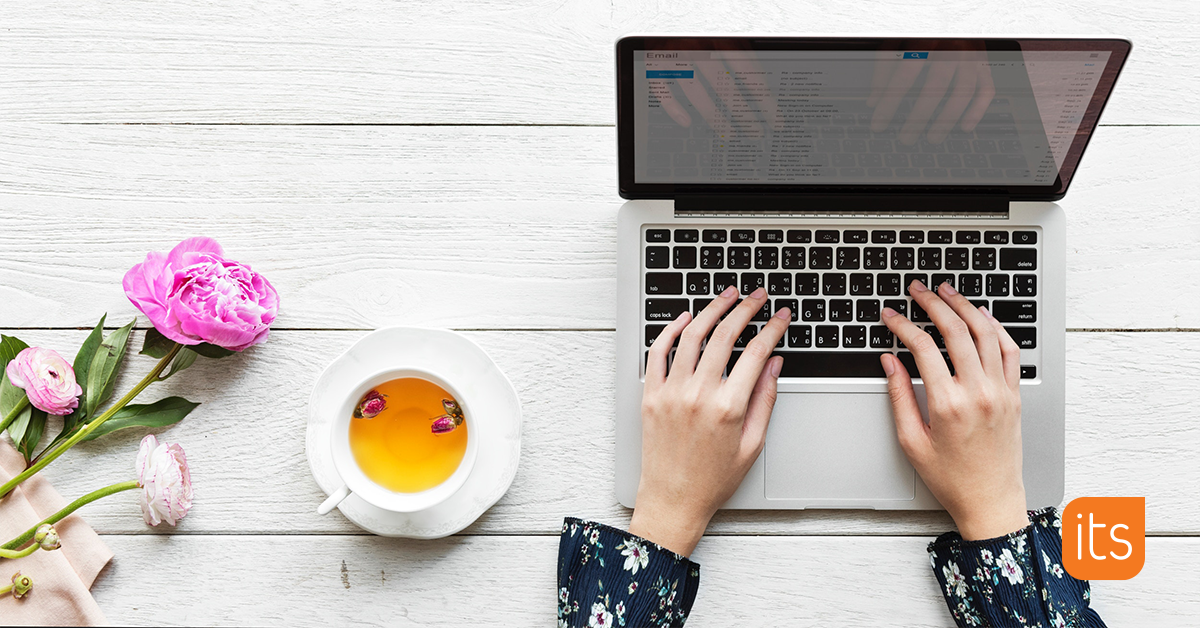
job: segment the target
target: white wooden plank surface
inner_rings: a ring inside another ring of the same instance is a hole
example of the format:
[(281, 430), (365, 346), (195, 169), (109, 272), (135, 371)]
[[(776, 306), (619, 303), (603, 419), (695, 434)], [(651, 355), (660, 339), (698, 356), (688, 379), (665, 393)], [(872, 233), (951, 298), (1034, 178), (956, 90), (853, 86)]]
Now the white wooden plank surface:
[(609, 124), (613, 123), (614, 40), (634, 32), (775, 32), (893, 35), (911, 33), (1098, 35), (1132, 38), (1136, 47), (1104, 120), (1110, 123), (1200, 123), (1200, 74), (1194, 61), (1200, 52), (1200, 7), (1189, 0), (1131, 3), (1114, 0), (961, 2), (951, 5), (935, 0), (896, 3), (819, 1), (718, 3), (702, 0), (654, 4), (631, 0), (405, 2), (316, 0), (255, 2), (252, 8), (237, 0), (130, 3), (119, 0), (85, 3), (62, 1), (34, 3), (7, 2), (0, 6), (0, 69), (6, 95), (0, 106), (0, 119), (80, 122), (461, 123)]
[[(101, 312), (132, 313), (119, 287), (121, 275), (151, 249), (166, 249), (187, 235), (216, 236), (233, 256), (264, 272), (282, 292), (283, 306), (279, 326), (297, 328), (372, 328), (396, 323), (471, 328), (613, 328), (615, 316), (615, 217), (621, 200), (616, 196), (614, 134), (611, 128), (345, 127), (215, 127), (12, 124), (0, 127), (0, 324), (14, 327), (89, 326)], [(1200, 169), (1200, 127), (1104, 127), (1099, 130), (1064, 206), (1068, 216), (1067, 321), (1071, 328), (1200, 328), (1200, 180), (1193, 174)]]
[[(412, 541), (363, 537), (257, 537), (255, 536), (105, 537), (117, 556), (92, 590), (112, 623), (143, 625), (434, 626), (550, 626), (555, 622), (557, 537), (454, 537), (438, 541)], [(954, 626), (931, 572), (925, 549), (929, 537), (718, 537), (703, 539), (694, 556), (701, 565), (701, 584), (688, 628), (740, 626)], [(1093, 605), (1110, 626), (1192, 626), (1198, 611), (1192, 577), (1185, 577), (1200, 559), (1200, 539), (1149, 538), (1146, 565), (1134, 580), (1093, 583)]]
[[(361, 533), (337, 512), (319, 518), (313, 511), (324, 496), (312, 480), (303, 448), (308, 392), (323, 367), (364, 332), (277, 332), (267, 344), (223, 361), (202, 360), (181, 375), (145, 393), (147, 401), (174, 393), (203, 403), (186, 421), (164, 432), (162, 438), (185, 445), (196, 487), (196, 506), (176, 531), (180, 533)], [(1194, 456), (1200, 448), (1200, 427), (1194, 417), (1200, 401), (1200, 333), (1072, 333), (1068, 335), (1067, 500), (1086, 495), (1145, 495), (1150, 534), (1200, 534), (1200, 509), (1193, 492), (1200, 479)], [(516, 385), (524, 410), (522, 461), (515, 481), (507, 495), (464, 534), (547, 534), (557, 529), (563, 516), (573, 515), (625, 526), (630, 512), (616, 503), (614, 492), (614, 383), (611, 369), (580, 368), (580, 364), (611, 364), (614, 353), (612, 332), (468, 332), (469, 336), (489, 352)], [(734, 511), (719, 513), (709, 531), (714, 534), (828, 535), (939, 534), (953, 526), (942, 512), (826, 511)], [(133, 457), (143, 431), (132, 430), (79, 446), (45, 470), (62, 494), (72, 497), (133, 476)], [(173, 530), (145, 528), (132, 497), (117, 496), (86, 507), (86, 519), (102, 533), (165, 534)], [(23, 330), (20, 338), (72, 352), (87, 332)], [(151, 366), (151, 359), (139, 355), (120, 390)]]

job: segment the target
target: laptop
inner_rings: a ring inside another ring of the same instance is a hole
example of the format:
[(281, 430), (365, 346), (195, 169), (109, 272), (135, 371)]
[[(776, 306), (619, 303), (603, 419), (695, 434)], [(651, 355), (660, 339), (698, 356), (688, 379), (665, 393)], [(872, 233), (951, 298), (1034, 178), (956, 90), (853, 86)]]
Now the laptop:
[[(775, 352), (785, 357), (765, 449), (725, 508), (754, 509), (855, 508), (864, 509), (941, 509), (898, 445), (880, 354), (892, 351), (917, 379), (914, 359), (879, 320), (883, 306), (902, 312), (944, 346), (940, 333), (906, 292), (913, 278), (935, 287), (947, 281), (976, 304), (987, 306), (1021, 347), (1024, 476), (1029, 508), (1060, 504), (1064, 488), (1065, 217), (1056, 201), (1064, 196), (1132, 44), (1122, 39), (859, 38), (631, 36), (617, 41), (619, 186), (625, 203), (619, 211), (618, 266), (616, 485), (620, 503), (634, 507), (641, 463), (640, 403), (648, 348), (666, 324), (685, 311), (697, 313), (730, 284), (744, 295), (765, 286), (770, 301), (741, 334), (729, 363), (777, 309), (790, 307), (793, 320)], [(925, 409), (924, 385), (914, 378), (917, 396)]]

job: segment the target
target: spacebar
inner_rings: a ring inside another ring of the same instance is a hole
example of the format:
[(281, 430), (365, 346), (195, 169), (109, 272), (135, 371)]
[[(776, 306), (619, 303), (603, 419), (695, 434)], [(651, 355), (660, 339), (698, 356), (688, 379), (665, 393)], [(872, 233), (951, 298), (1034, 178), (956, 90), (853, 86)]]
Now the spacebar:
[[(885, 378), (880, 360), (881, 352), (863, 352), (859, 351), (831, 352), (808, 351), (798, 352), (777, 351), (772, 354), (783, 356), (784, 360), (780, 376), (787, 378), (812, 378), (831, 377), (854, 378)], [(728, 365), (731, 371), (742, 352), (732, 352)]]

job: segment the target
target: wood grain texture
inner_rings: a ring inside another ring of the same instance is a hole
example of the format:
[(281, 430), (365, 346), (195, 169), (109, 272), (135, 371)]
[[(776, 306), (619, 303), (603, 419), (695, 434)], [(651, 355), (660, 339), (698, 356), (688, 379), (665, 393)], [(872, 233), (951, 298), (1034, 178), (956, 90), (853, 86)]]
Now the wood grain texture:
[[(162, 537), (105, 536), (117, 556), (92, 590), (111, 623), (141, 625), (442, 626), (550, 626), (555, 620), (557, 536), (453, 537), (433, 542), (361, 537), (256, 537), (219, 535)], [(954, 626), (930, 569), (925, 548), (929, 537), (848, 538), (844, 537), (722, 537), (703, 540), (694, 557), (701, 565), (701, 585), (688, 628), (743, 626), (878, 626), (945, 627)], [(1093, 583), (1093, 605), (1110, 626), (1188, 626), (1198, 612), (1192, 578), (1186, 577), (1200, 558), (1200, 539), (1148, 539), (1146, 567), (1134, 580)]]
[[(247, 353), (218, 361), (202, 359), (188, 371), (144, 393), (146, 401), (174, 394), (203, 403), (191, 416), (159, 437), (185, 446), (196, 487), (196, 506), (177, 529), (144, 527), (132, 494), (124, 494), (87, 506), (83, 516), (100, 532), (136, 534), (240, 534), (362, 533), (337, 512), (321, 517), (313, 511), (324, 495), (312, 480), (304, 450), (307, 396), (323, 366), (365, 333), (284, 331)], [(1152, 534), (1200, 534), (1200, 507), (1193, 496), (1200, 479), (1193, 452), (1200, 450), (1200, 429), (1194, 411), (1200, 404), (1200, 333), (1071, 333), (1068, 337), (1066, 500), (1085, 495), (1146, 495), (1148, 531)], [(558, 528), (564, 515), (573, 515), (626, 526), (630, 511), (617, 504), (614, 493), (614, 335), (610, 332), (468, 332), (513, 380), (524, 408), (521, 466), (508, 494), (463, 534), (547, 534)], [(938, 534), (953, 527), (942, 512), (811, 511), (730, 511), (717, 514), (709, 534), (828, 535)], [(71, 498), (107, 484), (132, 478), (137, 444), (144, 432), (134, 429), (80, 445), (45, 470), (62, 494)], [(87, 332), (24, 330), (18, 335), (28, 343), (73, 352)], [(125, 390), (152, 365), (149, 357), (135, 356), (116, 390)]]
[[(278, 326), (294, 328), (368, 328), (396, 324), (486, 328), (613, 328), (615, 317), (615, 223), (620, 201), (616, 194), (614, 132), (609, 128), (84, 126), (17, 124), (0, 127), (0, 324), (13, 327), (89, 327), (103, 310), (122, 317), (134, 313), (119, 289), (121, 275), (151, 249), (166, 250), (184, 237), (203, 234), (219, 238), (233, 258), (251, 263), (280, 289), (283, 306)], [(1064, 206), (1068, 217), (1067, 325), (1073, 328), (1200, 328), (1200, 180), (1193, 176), (1200, 167), (1200, 128), (1106, 127), (1099, 129)], [(1169, 299), (1147, 299), (1147, 294), (1170, 294)]]
[(434, 3), (316, 0), (255, 2), (253, 8), (235, 0), (132, 3), (113, 0), (80, 4), (61, 0), (45, 3), (4, 3), (0, 8), (0, 69), (6, 96), (0, 104), (0, 120), (75, 122), (374, 123), (451, 123), (613, 124), (614, 40), (627, 33), (663, 32), (824, 33), (833, 34), (1100, 35), (1132, 38), (1136, 47), (1105, 116), (1106, 123), (1200, 123), (1200, 76), (1193, 62), (1200, 50), (1195, 28), (1200, 16), (1196, 3), (1183, 0), (1133, 4), (1116, 0), (961, 2), (950, 5), (934, 0), (897, 3), (820, 0), (780, 3), (763, 0), (726, 4), (695, 0), (664, 4), (629, 1), (475, 0)]

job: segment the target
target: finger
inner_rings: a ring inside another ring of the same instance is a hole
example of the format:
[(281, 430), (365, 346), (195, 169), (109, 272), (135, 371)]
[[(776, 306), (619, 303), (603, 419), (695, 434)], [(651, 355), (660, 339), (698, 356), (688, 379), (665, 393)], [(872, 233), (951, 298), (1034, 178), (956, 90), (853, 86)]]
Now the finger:
[(873, 114), (871, 128), (872, 132), (880, 132), (884, 130), (890, 125), (901, 102), (915, 81), (925, 64), (925, 60), (905, 60), (899, 62), (891, 77)]
[(695, 371), (697, 375), (712, 380), (719, 381), (727, 365), (734, 343), (755, 314), (761, 309), (766, 300), (766, 290), (760, 287), (744, 299), (742, 303), (732, 310), (716, 328), (709, 339), (704, 352)]
[(949, 87), (957, 67), (957, 59), (952, 61), (935, 61), (931, 66), (923, 87), (909, 115), (898, 136), (899, 141), (907, 145), (915, 144), (928, 124), (933, 112), (941, 102)]
[(971, 335), (974, 339), (975, 348), (984, 373), (990, 378), (1005, 379), (999, 341), (993, 325), (986, 315), (974, 306), (948, 283), (944, 283), (938, 289), (937, 294), (967, 326)]
[(738, 292), (736, 286), (729, 286), (715, 299), (705, 307), (683, 331), (678, 346), (669, 377), (673, 377), (677, 372), (689, 377), (694, 373), (700, 356), (702, 344), (722, 316), (736, 301)]
[(965, 132), (972, 132), (985, 113), (990, 106), (995, 95), (995, 88), (990, 67), (985, 63), (979, 63), (977, 73), (977, 91), (974, 100), (962, 118), (961, 127)]
[(887, 376), (889, 396), (891, 401), (898, 440), (913, 466), (917, 467), (916, 461), (925, 457), (931, 447), (929, 427), (922, 418), (910, 377), (906, 369), (892, 353), (883, 353), (881, 357), (882, 366)]
[(919, 373), (928, 389), (947, 387), (952, 382), (947, 365), (933, 339), (926, 333), (890, 307), (885, 307), (882, 311), (883, 322), (904, 344), (911, 352), (917, 365)]
[[(722, 117), (718, 110), (717, 106), (698, 77), (691, 79), (677, 79), (677, 82), (690, 102), (701, 115), (711, 128), (717, 129)], [(703, 67), (707, 65), (699, 62), (697, 66)]]
[(761, 371), (750, 397), (743, 425), (741, 448), (743, 455), (753, 462), (761, 452), (765, 442), (765, 437), (777, 395), (778, 378), (781, 371), (784, 358), (780, 355), (769, 360), (765, 368)]
[(891, 60), (880, 59), (875, 62), (871, 86), (871, 92), (866, 102), (867, 106), (872, 108), (876, 107), (882, 98), (886, 87), (896, 66), (895, 62)]
[(977, 75), (976, 71), (960, 71), (956, 73), (951, 94), (941, 112), (931, 126), (928, 133), (929, 143), (938, 144), (945, 140), (954, 125), (960, 118), (974, 95), (976, 87)]
[(767, 361), (786, 330), (790, 321), (790, 309), (783, 308), (775, 313), (754, 339), (750, 341), (730, 373), (726, 383), (739, 398), (748, 398)]
[(1002, 324), (994, 318), (986, 308), (979, 308), (996, 331), (1002, 357), (1004, 378), (1010, 389), (1015, 391), (1019, 389), (1020, 381), (1020, 369), (1021, 357), (1020, 348), (1004, 328)]
[(691, 313), (686, 311), (681, 314), (664, 329), (654, 341), (648, 353), (645, 378), (645, 385), (647, 389), (653, 390), (662, 384), (665, 380), (667, 372), (667, 362), (670, 351), (676, 339), (691, 320)]
[(713, 90), (715, 97), (715, 107), (716, 115), (707, 122), (713, 129), (724, 130), (728, 129), (728, 117), (720, 111), (720, 107), (723, 103), (727, 108), (729, 103), (735, 101), (737, 89), (733, 82), (732, 75), (724, 62), (718, 60), (711, 62), (699, 62), (695, 64), (700, 70)]
[(691, 123), (691, 115), (679, 104), (671, 90), (667, 89), (659, 96), (661, 105), (670, 117), (683, 127), (690, 127)]
[(919, 281), (914, 280), (909, 288), (913, 298), (928, 314), (930, 318), (944, 338), (947, 350), (959, 378), (969, 378), (982, 379), (983, 371), (978, 353), (968, 327), (960, 317), (942, 300)]

